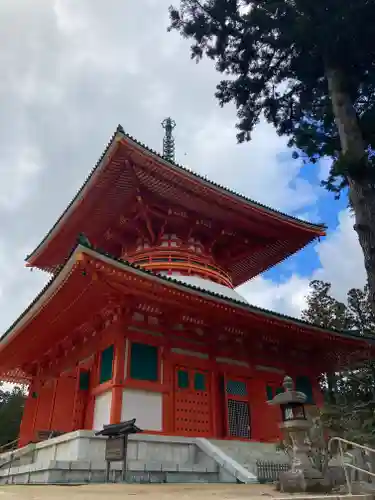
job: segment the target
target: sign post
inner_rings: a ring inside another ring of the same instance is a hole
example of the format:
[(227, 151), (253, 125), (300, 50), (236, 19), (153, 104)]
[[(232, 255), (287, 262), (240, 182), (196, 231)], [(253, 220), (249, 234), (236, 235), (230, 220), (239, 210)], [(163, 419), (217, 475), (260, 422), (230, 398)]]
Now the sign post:
[(122, 469), (121, 480), (125, 481), (126, 477), (127, 463), (127, 456), (128, 438), (129, 434), (133, 434), (141, 432), (143, 431), (135, 425), (136, 418), (134, 419), (116, 424), (105, 425), (102, 430), (96, 433), (95, 435), (99, 435), (107, 437), (105, 450), (106, 470), (106, 482), (109, 482), (110, 476), (111, 462), (122, 462)]

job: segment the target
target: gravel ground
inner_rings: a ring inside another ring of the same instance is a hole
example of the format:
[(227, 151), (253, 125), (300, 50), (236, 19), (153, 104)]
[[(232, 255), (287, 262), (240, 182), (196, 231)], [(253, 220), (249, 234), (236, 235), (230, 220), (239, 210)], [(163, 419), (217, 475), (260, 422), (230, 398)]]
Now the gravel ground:
[(265, 500), (269, 497), (280, 496), (273, 487), (265, 485), (191, 484), (193, 485), (177, 484), (169, 484), (165, 485), (96, 485), (74, 486), (11, 486), (0, 486), (0, 500), (48, 500), (110, 500), (123, 499), (127, 496), (138, 496), (138, 500), (173, 500), (177, 498), (181, 500), (202, 500), (213, 499), (240, 500), (244, 499), (259, 500)]

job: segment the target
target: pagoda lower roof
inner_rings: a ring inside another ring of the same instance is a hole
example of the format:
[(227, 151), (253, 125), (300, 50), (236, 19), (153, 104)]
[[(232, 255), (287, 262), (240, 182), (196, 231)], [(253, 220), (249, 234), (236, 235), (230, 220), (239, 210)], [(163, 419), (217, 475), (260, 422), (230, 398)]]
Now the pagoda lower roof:
[[(124, 235), (134, 220), (138, 197), (142, 198), (143, 209), (153, 209), (166, 213), (166, 217), (179, 212), (186, 213), (184, 230), (187, 234), (195, 224), (204, 222), (204, 230), (215, 242), (217, 252), (222, 253), (218, 263), (231, 276), (234, 286), (238, 286), (293, 254), (315, 239), (325, 234), (324, 226), (304, 221), (265, 206), (206, 179), (186, 168), (167, 160), (130, 136), (119, 126), (101, 157), (79, 191), (59, 219), (37, 247), (26, 259), (29, 265), (54, 273), (65, 260), (74, 246), (79, 233), (83, 233), (96, 247), (117, 255), (113, 246), (116, 232)], [(231, 240), (221, 241), (216, 235), (227, 235), (229, 231)], [(130, 231), (128, 239), (135, 239)]]
[(82, 244), (78, 244), (62, 268), (54, 276), (24, 312), (3, 335), (0, 341), (0, 379), (21, 382), (30, 380), (29, 368), (67, 339), (67, 333), (76, 331), (78, 335), (86, 335), (87, 322), (92, 321), (95, 312), (111, 304), (121, 309), (121, 296), (124, 304), (139, 302), (147, 308), (147, 302), (156, 307), (180, 307), (184, 314), (214, 319), (216, 325), (224, 325), (229, 335), (227, 346), (235, 342), (238, 334), (243, 338), (247, 336), (252, 342), (259, 341), (259, 332), (263, 331), (268, 340), (277, 342), (284, 338), (293, 346), (293, 339), (300, 342), (303, 334), (308, 349), (321, 349), (321, 361), (327, 368), (332, 366), (327, 354), (337, 352), (338, 356), (358, 354), (358, 358), (365, 359), (375, 348), (375, 340), (371, 337), (362, 336), (355, 332), (343, 332), (319, 327), (298, 319), (250, 305), (242, 300), (238, 300), (187, 284), (172, 278), (155, 274)]

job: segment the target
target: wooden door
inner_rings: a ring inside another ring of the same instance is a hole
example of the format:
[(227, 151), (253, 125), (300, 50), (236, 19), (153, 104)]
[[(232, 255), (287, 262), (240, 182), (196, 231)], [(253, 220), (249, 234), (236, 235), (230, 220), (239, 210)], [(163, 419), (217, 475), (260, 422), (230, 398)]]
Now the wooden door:
[(212, 420), (210, 398), (210, 382), (208, 372), (191, 368), (184, 366), (176, 366), (174, 380), (174, 429), (176, 434), (183, 436), (212, 436)]
[(236, 378), (228, 376), (224, 376), (225, 402), (226, 424), (226, 434), (228, 438), (251, 439), (251, 421), (248, 386), (248, 381), (245, 379)]

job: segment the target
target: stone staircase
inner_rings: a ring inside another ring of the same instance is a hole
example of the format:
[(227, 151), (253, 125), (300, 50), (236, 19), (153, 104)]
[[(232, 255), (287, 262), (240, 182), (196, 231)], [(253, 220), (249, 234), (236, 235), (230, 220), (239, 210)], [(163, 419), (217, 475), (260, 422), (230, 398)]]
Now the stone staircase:
[(210, 442), (228, 456), (238, 463), (252, 474), (256, 476), (257, 472), (257, 461), (268, 461), (277, 464), (287, 464), (287, 458), (284, 452), (277, 451), (275, 444), (254, 442), (248, 442), (232, 440), (210, 440)]

